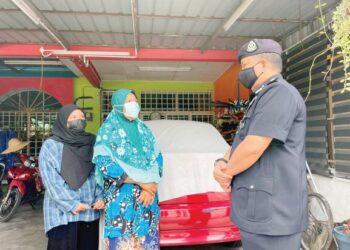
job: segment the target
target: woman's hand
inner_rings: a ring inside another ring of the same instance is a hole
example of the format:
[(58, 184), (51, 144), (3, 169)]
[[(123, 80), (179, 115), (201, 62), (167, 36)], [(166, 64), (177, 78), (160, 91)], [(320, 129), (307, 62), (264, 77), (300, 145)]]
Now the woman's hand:
[(139, 185), (143, 190), (145, 190), (154, 195), (157, 191), (158, 187), (158, 184), (154, 183), (140, 183), (136, 182), (132, 179), (128, 177), (127, 177), (124, 182), (126, 183), (130, 183)]
[(139, 186), (144, 190), (148, 192), (153, 195), (155, 195), (155, 192), (156, 194), (158, 188), (158, 184), (154, 183), (140, 183)]
[(140, 196), (139, 195), (139, 200), (143, 205), (146, 208), (154, 202), (154, 199), (155, 195), (145, 190), (142, 190)]
[(106, 208), (105, 207), (104, 201), (102, 200), (98, 200), (95, 204), (94, 203), (92, 208), (98, 210)]
[(85, 211), (91, 208), (88, 204), (80, 203), (72, 210), (72, 214), (74, 215), (78, 215), (81, 212)]

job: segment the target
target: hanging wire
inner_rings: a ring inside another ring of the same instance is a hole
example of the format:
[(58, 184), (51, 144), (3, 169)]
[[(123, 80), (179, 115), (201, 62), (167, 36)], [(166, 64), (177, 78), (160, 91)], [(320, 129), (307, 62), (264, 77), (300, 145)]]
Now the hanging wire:
[(321, 0), (317, 0), (318, 2), (317, 8), (319, 9), (321, 21), (323, 29), (323, 31), (324, 33), (331, 45), (333, 45), (333, 43), (328, 34), (326, 28), (325, 17), (323, 13), (322, 8), (326, 3), (322, 3)]
[(41, 63), (41, 75), (40, 80), (39, 89), (42, 90), (43, 84), (44, 69), (44, 63), (43, 56), (40, 57), (41, 61), (40, 59)]
[(323, 31), (323, 35), (324, 34), (331, 45), (330, 49), (329, 47), (328, 47), (314, 58), (312, 63), (310, 67), (309, 74), (309, 87), (307, 95), (305, 98), (305, 103), (309, 97), (311, 93), (312, 83), (312, 70), (314, 66), (316, 59), (323, 55), (330, 50), (332, 51), (331, 63), (329, 69), (325, 72), (324, 81), (331, 70), (333, 65), (333, 61), (334, 53), (333, 43), (330, 38), (327, 32), (325, 21), (325, 17), (323, 13), (322, 8), (325, 4), (326, 3), (322, 3), (321, 0), (317, 0), (318, 5), (316, 5), (316, 8), (319, 10), (320, 14), (320, 18), (322, 26)]
[(309, 72), (309, 87), (307, 95), (304, 100), (306, 102), (309, 97), (311, 93), (312, 85), (312, 69), (314, 65), (316, 60), (322, 55), (326, 53), (329, 49), (328, 48), (326, 49), (322, 52), (316, 56), (314, 58), (311, 65)]

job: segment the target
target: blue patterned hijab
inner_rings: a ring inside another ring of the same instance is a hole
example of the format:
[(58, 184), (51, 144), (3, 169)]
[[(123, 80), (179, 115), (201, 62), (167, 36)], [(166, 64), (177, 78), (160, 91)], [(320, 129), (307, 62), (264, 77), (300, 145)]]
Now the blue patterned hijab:
[[(94, 148), (93, 162), (96, 163), (98, 156), (108, 156), (123, 169), (130, 178), (137, 182), (144, 183), (159, 183), (160, 179), (160, 175), (159, 171), (160, 167), (157, 161), (160, 152), (156, 146), (155, 139), (150, 129), (138, 118), (134, 120), (130, 121), (126, 118), (123, 112), (123, 108), (127, 97), (133, 91), (125, 89), (115, 91), (112, 97), (112, 104), (113, 108), (99, 130)], [(102, 187), (103, 179), (100, 170), (96, 167), (96, 179), (98, 184)]]

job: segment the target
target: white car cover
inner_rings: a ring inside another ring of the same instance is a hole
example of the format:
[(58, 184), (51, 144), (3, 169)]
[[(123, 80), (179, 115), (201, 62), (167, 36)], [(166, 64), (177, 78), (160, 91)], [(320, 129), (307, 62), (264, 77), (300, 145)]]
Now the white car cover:
[(218, 158), (223, 157), (229, 146), (212, 124), (190, 121), (162, 120), (156, 121), (149, 121), (145, 123), (152, 131), (156, 139), (158, 145), (163, 155), (164, 161), (163, 176), (159, 188), (159, 200), (163, 201), (172, 199), (187, 195), (216, 191), (223, 191), (213, 177), (213, 163)]

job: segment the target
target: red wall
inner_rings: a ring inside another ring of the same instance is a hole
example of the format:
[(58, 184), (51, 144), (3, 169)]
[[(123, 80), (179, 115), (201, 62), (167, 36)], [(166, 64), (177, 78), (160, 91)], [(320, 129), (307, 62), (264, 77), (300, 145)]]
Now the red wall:
[[(238, 98), (237, 86), (238, 82), (238, 76), (240, 69), (240, 64), (238, 64), (234, 63), (221, 77), (214, 82), (215, 100), (218, 101), (222, 101), (227, 102), (229, 98), (230, 99), (233, 100), (237, 100)], [(250, 98), (249, 97), (250, 91), (242, 85), (240, 85), (240, 99), (246, 100)]]
[(41, 90), (54, 97), (63, 105), (68, 104), (73, 102), (73, 78), (43, 78), (42, 83), (40, 78), (10, 78), (2, 77), (0, 80), (0, 96), (4, 95), (10, 92), (20, 89), (34, 89)]

